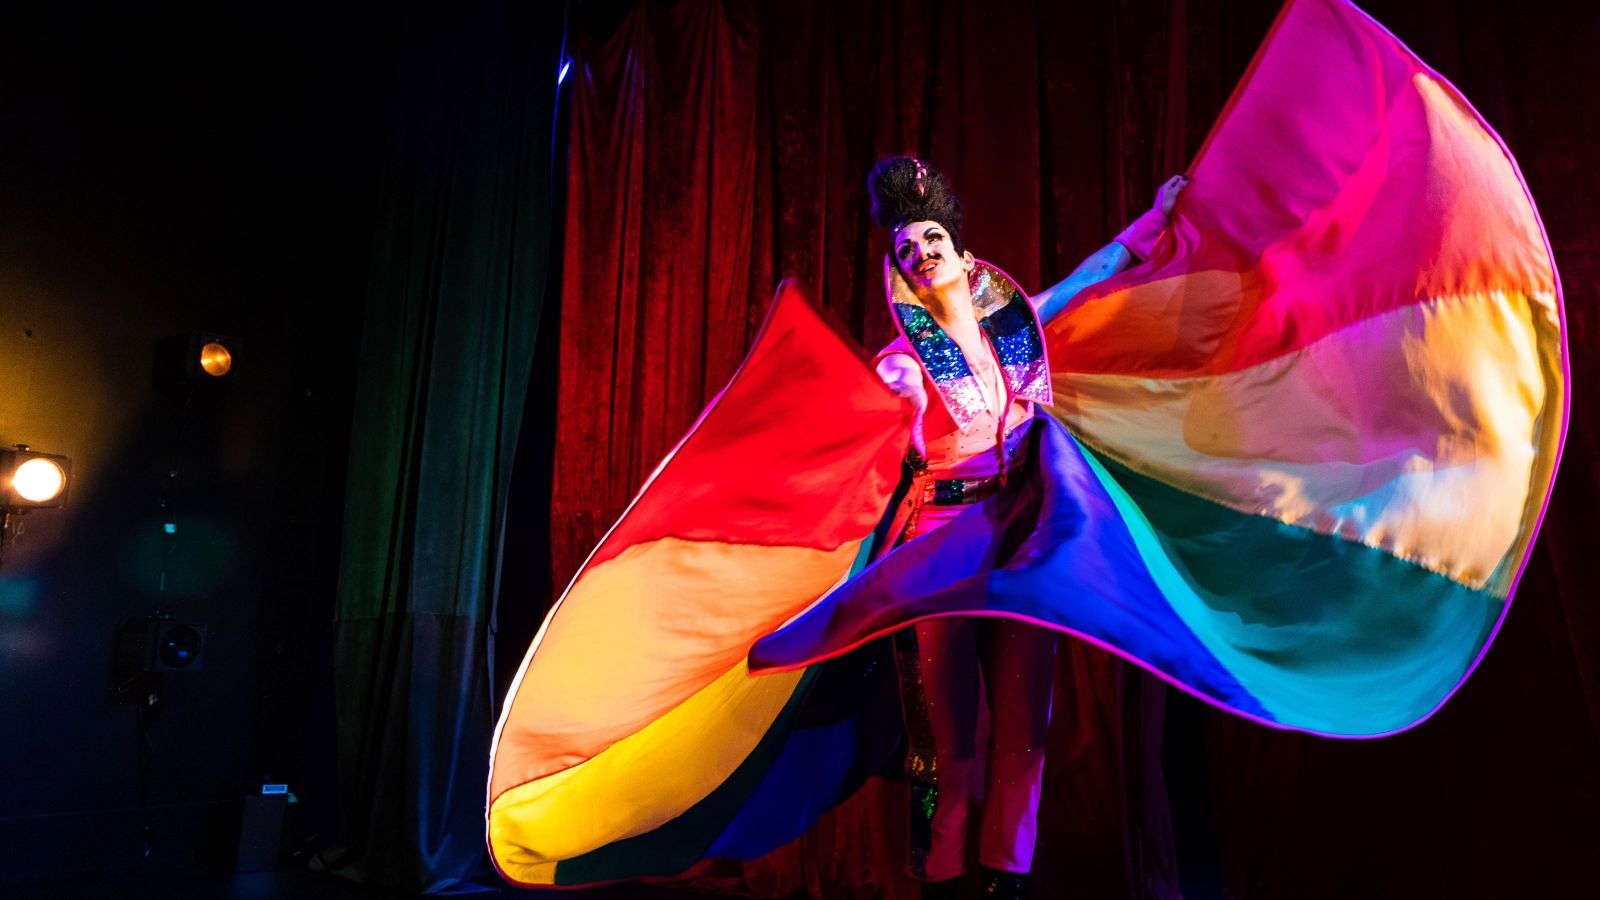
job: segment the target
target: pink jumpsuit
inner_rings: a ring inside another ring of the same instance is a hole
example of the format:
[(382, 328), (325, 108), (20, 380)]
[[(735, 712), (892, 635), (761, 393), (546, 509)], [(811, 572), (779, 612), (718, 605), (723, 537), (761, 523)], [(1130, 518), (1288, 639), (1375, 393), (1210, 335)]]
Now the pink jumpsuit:
[[(995, 870), (1029, 872), (1034, 851), (1045, 738), (1050, 715), (1056, 636), (1048, 630), (1002, 618), (949, 617), (916, 623), (916, 661), (906, 658), (909, 641), (900, 641), (902, 691), (910, 749), (907, 766), (913, 785), (911, 875), (935, 882), (957, 877), (965, 870), (965, 843), (971, 806), (982, 797), (979, 863)], [(917, 475), (897, 518), (904, 522), (900, 542), (937, 529), (972, 504), (935, 504), (936, 481), (947, 487), (964, 478), (966, 495), (976, 500), (996, 489), (1002, 465), (997, 443), (999, 418), (987, 407), (962, 432), (940, 401), (925, 369), (921, 372), (929, 400), (922, 424), (927, 468)], [(1033, 403), (1006, 394), (1005, 466), (1016, 465), (1033, 411)], [(978, 771), (979, 685), (988, 701), (990, 718), (985, 771)], [(917, 780), (933, 783), (931, 822), (917, 822), (929, 803), (917, 801)], [(914, 356), (903, 337), (879, 352), (878, 359), (896, 351)]]

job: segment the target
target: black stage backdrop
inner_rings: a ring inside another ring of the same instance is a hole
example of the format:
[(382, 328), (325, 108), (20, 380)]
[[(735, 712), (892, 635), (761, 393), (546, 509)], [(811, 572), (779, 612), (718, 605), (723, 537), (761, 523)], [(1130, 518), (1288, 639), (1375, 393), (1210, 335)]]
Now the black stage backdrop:
[[(882, 235), (869, 229), (863, 176), (878, 156), (914, 151), (945, 170), (965, 204), (968, 243), (1030, 287), (1051, 284), (1149, 204), (1155, 186), (1193, 155), (1277, 11), (1273, 0), (1052, 2), (753, 3), (730, 0), (685, 0), (590, 7), (577, 28), (560, 336), (560, 398), (551, 517), (553, 590), (559, 590), (641, 482), (735, 368), (780, 277), (798, 276), (872, 348), (890, 336), (878, 285)], [(1074, 643), (1064, 655), (1037, 862), (1043, 896), (1234, 896), (1256, 898), (1551, 895), (1598, 879), (1587, 860), (1600, 845), (1600, 617), (1592, 600), (1596, 561), (1586, 517), (1596, 505), (1595, 403), (1588, 395), (1600, 235), (1587, 203), (1600, 186), (1588, 148), (1600, 134), (1599, 16), (1585, 3), (1391, 1), (1366, 7), (1471, 98), (1517, 155), (1545, 219), (1564, 278), (1577, 397), (1563, 470), (1541, 541), (1497, 646), (1451, 705), (1421, 728), (1380, 742), (1340, 742), (1269, 731), (1202, 709), (1107, 655)], [(794, 844), (750, 865), (708, 868), (698, 885), (766, 896), (912, 897), (912, 886), (899, 875), (899, 794), (875, 784)], [(1173, 802), (1160, 775), (1164, 741)]]
[[(90, 881), (62, 896), (121, 896), (123, 875), (232, 867), (241, 798), (267, 782), (286, 782), (298, 802), (288, 806), (282, 853), (291, 866), (326, 848), (318, 864), (351, 877), (411, 890), (447, 888), (481, 872), (487, 753), (498, 691), (492, 683), (492, 610), (506, 493), (536, 349), (551, 237), (552, 143), (564, 6), (508, 0), (238, 4), (65, 1), (0, 9), (0, 446), (20, 442), (72, 457), (74, 481), (66, 508), (31, 513), (7, 540), (0, 564), (0, 705), (9, 732), (0, 745), (0, 895), (12, 884), (81, 875)], [(156, 343), (201, 328), (243, 342), (223, 401), (188, 412), (151, 382)], [(115, 658), (118, 628), (157, 611), (208, 627), (199, 671), (144, 677)], [(544, 598), (527, 590), (511, 611), (514, 665)], [(549, 400), (536, 400), (534, 449), (549, 445)], [(548, 464), (529, 465), (523, 493), (548, 483)], [(512, 544), (512, 554), (543, 559), (544, 538)]]
[[(265, 781), (287, 782), (296, 795), (283, 848), (293, 858), (337, 828), (332, 742), (330, 631), (355, 372), (396, 57), (397, 27), (380, 6), (288, 0), (273, 4), (64, 2), (0, 4), (0, 446), (20, 442), (72, 457), (74, 481), (65, 508), (29, 513), (0, 562), (0, 896), (14, 883), (77, 872), (108, 873), (104, 887), (62, 891), (61, 896), (121, 896), (120, 873), (189, 869), (205, 843), (237, 826), (239, 798)], [(188, 410), (152, 382), (157, 342), (200, 328), (242, 341), (222, 402)], [(114, 660), (117, 629), (157, 610), (208, 627), (199, 670), (141, 679)]]

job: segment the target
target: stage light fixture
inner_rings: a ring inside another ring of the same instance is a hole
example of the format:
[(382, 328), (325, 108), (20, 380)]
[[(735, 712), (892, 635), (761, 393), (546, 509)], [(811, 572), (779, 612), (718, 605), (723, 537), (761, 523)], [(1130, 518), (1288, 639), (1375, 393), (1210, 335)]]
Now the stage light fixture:
[(233, 363), (233, 355), (227, 345), (217, 340), (211, 340), (204, 343), (200, 348), (198, 358), (198, 369), (208, 376), (218, 378), (225, 377), (232, 371)]
[(201, 660), (206, 627), (202, 625), (168, 621), (152, 622), (146, 671), (163, 672), (197, 671), (201, 669)]
[(0, 505), (9, 510), (23, 510), (37, 508), (56, 508), (64, 505), (71, 479), (71, 461), (64, 455), (34, 452), (24, 444), (18, 444), (14, 449), (0, 450)]
[(186, 378), (207, 381), (229, 378), (234, 372), (240, 348), (240, 342), (234, 338), (206, 331), (198, 331), (172, 338), (169, 346), (182, 348), (181, 375)]
[(172, 336), (159, 342), (153, 360), (154, 383), (163, 394), (186, 410), (200, 414), (213, 414), (220, 411), (238, 374), (243, 355), (242, 342), (234, 338), (208, 331), (196, 331)]
[(114, 656), (116, 672), (121, 679), (131, 678), (141, 673), (149, 675), (158, 674), (202, 671), (207, 630), (206, 624), (173, 620), (167, 613), (155, 613), (148, 616), (123, 622), (116, 631)]
[(155, 372), (157, 383), (170, 388), (229, 379), (236, 373), (243, 344), (237, 339), (209, 331), (195, 331), (172, 336), (159, 342), (155, 358)]

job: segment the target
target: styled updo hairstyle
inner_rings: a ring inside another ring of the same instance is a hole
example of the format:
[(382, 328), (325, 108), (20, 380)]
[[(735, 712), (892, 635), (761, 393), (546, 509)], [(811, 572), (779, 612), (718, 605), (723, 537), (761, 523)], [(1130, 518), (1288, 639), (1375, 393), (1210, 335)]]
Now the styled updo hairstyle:
[(901, 156), (882, 159), (868, 175), (868, 187), (874, 219), (892, 233), (905, 223), (926, 220), (938, 222), (949, 231), (952, 243), (957, 253), (964, 253), (961, 206), (943, 176), (930, 165), (913, 157)]

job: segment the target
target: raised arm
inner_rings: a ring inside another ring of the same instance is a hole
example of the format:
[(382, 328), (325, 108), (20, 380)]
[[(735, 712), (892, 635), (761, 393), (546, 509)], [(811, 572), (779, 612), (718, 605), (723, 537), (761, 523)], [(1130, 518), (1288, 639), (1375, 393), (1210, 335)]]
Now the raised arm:
[(1066, 308), (1071, 299), (1088, 287), (1110, 277), (1128, 267), (1134, 258), (1130, 250), (1121, 242), (1113, 241), (1093, 253), (1077, 266), (1066, 279), (1036, 294), (1032, 298), (1041, 323), (1047, 323)]
[(1079, 264), (1066, 279), (1038, 293), (1032, 298), (1041, 323), (1046, 323), (1064, 310), (1071, 300), (1085, 289), (1116, 274), (1131, 265), (1135, 258), (1145, 258), (1157, 237), (1166, 226), (1178, 197), (1188, 180), (1186, 176), (1178, 175), (1167, 180), (1160, 188), (1154, 207), (1110, 243), (1096, 251)]

